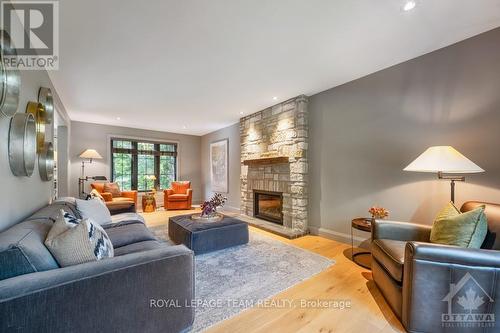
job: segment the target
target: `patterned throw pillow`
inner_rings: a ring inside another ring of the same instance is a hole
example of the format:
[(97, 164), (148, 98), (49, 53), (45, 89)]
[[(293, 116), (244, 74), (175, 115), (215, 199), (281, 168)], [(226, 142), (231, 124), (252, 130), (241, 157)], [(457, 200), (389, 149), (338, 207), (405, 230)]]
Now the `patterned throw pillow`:
[(111, 183), (105, 183), (104, 186), (104, 192), (111, 193), (112, 196), (115, 197), (121, 197), (121, 191), (119, 185), (115, 182)]
[(87, 200), (90, 199), (98, 199), (102, 201), (103, 202), (105, 202), (105, 200), (103, 196), (95, 189), (92, 189), (92, 190), (89, 194), (87, 198)]
[(45, 244), (62, 268), (63, 267), (114, 257), (114, 252), (112, 244), (107, 234), (101, 226), (89, 219), (81, 220), (66, 212), (61, 210), (54, 224), (46, 237)]

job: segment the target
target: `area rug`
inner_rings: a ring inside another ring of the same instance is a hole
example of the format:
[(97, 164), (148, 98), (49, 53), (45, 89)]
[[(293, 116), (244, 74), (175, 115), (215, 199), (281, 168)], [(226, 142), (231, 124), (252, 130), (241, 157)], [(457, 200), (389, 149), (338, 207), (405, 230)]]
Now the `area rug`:
[[(334, 264), (333, 260), (254, 232), (250, 232), (250, 240), (248, 244), (195, 256), (195, 290), (196, 300), (195, 319), (192, 329), (192, 333), (202, 331), (223, 320), (227, 319), (252, 306), (266, 306), (266, 299), (287, 289), (302, 281), (319, 273)], [(167, 225), (150, 228), (157, 238), (169, 242)]]

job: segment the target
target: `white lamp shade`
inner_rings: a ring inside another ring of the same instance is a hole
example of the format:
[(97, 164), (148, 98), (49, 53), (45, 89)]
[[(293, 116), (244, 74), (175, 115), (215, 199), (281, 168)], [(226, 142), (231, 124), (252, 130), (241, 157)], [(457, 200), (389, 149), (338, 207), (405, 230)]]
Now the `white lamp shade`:
[(79, 155), (80, 158), (85, 159), (102, 159), (102, 156), (94, 149), (87, 149)]
[(451, 146), (434, 146), (429, 148), (404, 169), (404, 171), (428, 172), (435, 173), (439, 173), (437, 172), (456, 174), (477, 173), (484, 172), (484, 170), (463, 155)]

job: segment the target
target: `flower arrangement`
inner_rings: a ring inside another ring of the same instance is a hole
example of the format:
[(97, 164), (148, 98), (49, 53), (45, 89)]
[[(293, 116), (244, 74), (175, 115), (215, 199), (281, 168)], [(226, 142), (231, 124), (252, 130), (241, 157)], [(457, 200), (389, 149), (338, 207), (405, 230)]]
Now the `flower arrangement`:
[(201, 213), (201, 217), (213, 217), (216, 213), (218, 207), (220, 207), (224, 206), (225, 202), (227, 201), (227, 197), (225, 197), (221, 194), (219, 193), (215, 193), (213, 197), (211, 197), (208, 201), (202, 202), (204, 203), (200, 205), (202, 211)]
[(374, 206), (370, 208), (368, 212), (371, 214), (373, 220), (374, 219), (383, 219), (389, 216), (389, 212), (386, 208)]

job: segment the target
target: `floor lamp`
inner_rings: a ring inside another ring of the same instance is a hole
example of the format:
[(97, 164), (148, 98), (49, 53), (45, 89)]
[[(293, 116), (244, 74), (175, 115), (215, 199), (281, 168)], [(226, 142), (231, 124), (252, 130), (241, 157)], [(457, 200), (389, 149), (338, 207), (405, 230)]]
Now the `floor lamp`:
[(451, 146), (433, 146), (426, 150), (403, 170), (406, 171), (436, 173), (439, 179), (450, 180), (451, 192), (451, 201), (455, 203), (455, 181), (465, 181), (465, 176), (462, 174), (479, 173), (485, 171)]
[(85, 176), (85, 163), (89, 163), (90, 164), (92, 163), (94, 159), (102, 159), (102, 156), (94, 149), (87, 149), (83, 152), (78, 156), (83, 159), (82, 160), (81, 171), (81, 175), (79, 179), (78, 178), (79, 184), (79, 194), (80, 198), (84, 198), (85, 196), (84, 187), (84, 183), (90, 179), (95, 180), (106, 180), (108, 179), (104, 176), (93, 176), (91, 177)]

